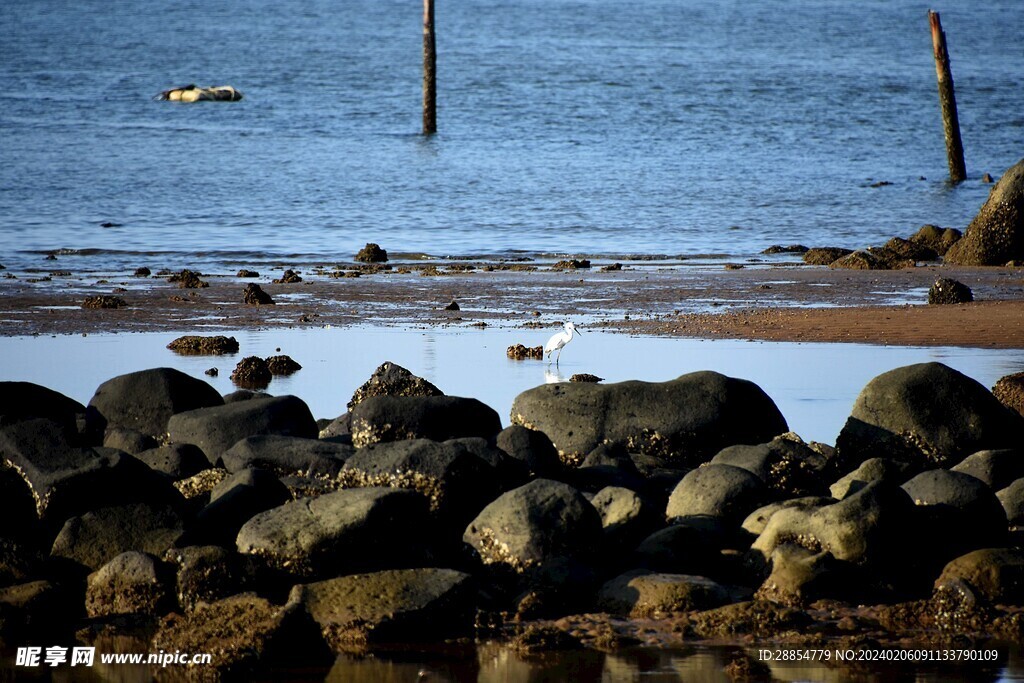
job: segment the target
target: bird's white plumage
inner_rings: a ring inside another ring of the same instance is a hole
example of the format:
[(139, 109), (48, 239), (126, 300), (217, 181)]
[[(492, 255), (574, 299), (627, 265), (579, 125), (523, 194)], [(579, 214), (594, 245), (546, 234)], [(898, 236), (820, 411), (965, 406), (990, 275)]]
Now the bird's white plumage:
[(555, 363), (557, 364), (560, 357), (561, 350), (565, 346), (573, 339), (574, 333), (578, 332), (582, 334), (582, 331), (576, 329), (575, 325), (571, 322), (566, 322), (563, 326), (563, 331), (555, 334), (549, 339), (544, 348), (545, 355), (548, 357), (549, 363), (551, 354), (557, 351)]

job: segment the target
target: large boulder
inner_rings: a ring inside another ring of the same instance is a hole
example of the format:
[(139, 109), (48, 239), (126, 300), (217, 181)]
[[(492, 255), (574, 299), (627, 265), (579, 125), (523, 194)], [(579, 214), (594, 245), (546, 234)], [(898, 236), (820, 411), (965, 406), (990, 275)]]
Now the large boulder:
[(277, 476), (335, 477), (354, 450), (351, 446), (315, 439), (276, 435), (257, 435), (242, 439), (225, 451), (221, 458), (224, 466), (230, 472), (256, 467), (273, 472)]
[[(135, 458), (117, 450), (102, 447), (84, 448), (76, 446), (59, 424), (46, 419), (28, 419), (0, 429), (0, 460), (20, 476), (28, 493), (33, 499), (38, 517), (54, 531), (68, 518), (100, 507), (140, 501), (180, 504), (182, 499), (165, 477), (155, 472)], [(19, 494), (7, 500), (17, 500)]]
[(438, 441), (462, 437), (479, 437), (490, 439), (501, 431), (500, 418), (494, 410), (477, 399), (447, 396), (376, 396), (363, 400), (351, 410), (351, 434), (353, 444), (358, 447), (381, 442), (423, 438)]
[(172, 416), (167, 426), (171, 441), (177, 443), (191, 443), (201, 448), (211, 463), (216, 463), (226, 451), (241, 439), (258, 435), (279, 435), (315, 439), (319, 432), (315, 421), (306, 403), (294, 396), (285, 396), (238, 402), (179, 413)]
[(591, 556), (599, 546), (602, 535), (602, 525), (600, 516), (594, 507), (577, 490), (566, 484), (544, 479), (539, 479), (507, 492), (488, 505), (466, 528), (463, 538), (477, 553), (484, 564), (507, 567), (518, 573), (528, 572), (562, 558), (578, 558)]
[(877, 376), (867, 384), (856, 399), (851, 414), (837, 439), (837, 456), (843, 469), (853, 469), (866, 459), (880, 455), (910, 463), (917, 471), (955, 464), (968, 455), (980, 450), (1012, 447), (1019, 444), (1019, 436), (1024, 430), (1024, 418), (1009, 411), (980, 383), (945, 365), (933, 362), (900, 367)]
[(970, 455), (955, 466), (950, 471), (972, 475), (982, 481), (994, 490), (998, 490), (1004, 488), (1020, 477), (1024, 477), (1024, 452), (1020, 449), (997, 449), (980, 451)]
[(460, 530), (488, 503), (498, 496), (502, 488), (497, 468), (470, 450), (462, 440), (437, 442), (426, 439), (402, 441), (374, 444), (359, 449), (345, 463), (338, 479), (340, 485), (347, 488), (364, 487), (393, 487), (413, 490), (423, 495), (430, 508), (457, 525)]
[(666, 517), (670, 522), (676, 519), (704, 515), (721, 518), (737, 525), (751, 512), (768, 502), (769, 492), (760, 478), (743, 468), (719, 464), (709, 464), (691, 471), (679, 483), (670, 496), (666, 510)]
[(198, 513), (189, 528), (184, 544), (202, 544), (233, 545), (238, 532), (245, 523), (257, 514), (279, 506), (291, 500), (291, 495), (287, 487), (269, 471), (255, 468), (241, 470), (227, 477), (211, 490), (209, 503)]
[(842, 477), (830, 486), (831, 496), (836, 499), (843, 499), (874, 481), (883, 481), (900, 485), (913, 474), (911, 465), (905, 462), (884, 458), (869, 458), (861, 463), (856, 469)]
[(602, 489), (592, 498), (591, 503), (600, 514), (605, 537), (611, 548), (632, 549), (662, 523), (660, 511), (649, 501), (630, 489), (620, 487), (610, 486)]
[(140, 460), (156, 471), (161, 472), (169, 476), (174, 480), (187, 479), (210, 467), (210, 464), (202, 450), (197, 446), (190, 444), (171, 444), (143, 451), (136, 456)]
[(103, 508), (67, 520), (54, 542), (51, 552), (52, 556), (69, 560), (94, 571), (122, 553), (130, 551), (144, 552), (159, 557), (180, 539), (183, 529), (182, 519), (173, 509), (166, 507), (155, 507), (144, 504), (129, 505)]
[(202, 603), (210, 603), (243, 592), (253, 590), (256, 586), (258, 573), (257, 564), (253, 557), (218, 546), (211, 545), (205, 546), (195, 545), (182, 548), (172, 548), (165, 553), (164, 560), (175, 568), (177, 600), (180, 606), (189, 612)]
[(424, 559), (424, 546), (430, 531), (429, 511), (425, 497), (411, 491), (388, 488), (360, 488), (342, 490), (315, 498), (292, 501), (254, 516), (240, 529), (236, 541), (238, 552), (259, 557), (269, 566), (302, 577), (330, 576), (348, 571), (381, 569), (408, 566)]
[(679, 574), (657, 573), (642, 569), (629, 571), (610, 580), (601, 587), (597, 597), (597, 606), (602, 611), (633, 618), (646, 618), (662, 616), (670, 613), (712, 609), (735, 601), (727, 588), (705, 577)]
[(1005, 172), (992, 189), (985, 203), (966, 229), (964, 236), (949, 249), (945, 256), (945, 262), (960, 265), (1003, 265), (1010, 261), (1024, 259), (1024, 159)]
[(70, 431), (74, 431), (77, 420), (85, 415), (86, 407), (62, 394), (42, 386), (28, 382), (10, 381), (0, 381), (0, 427), (29, 418), (45, 418), (61, 424)]
[(359, 403), (368, 398), (376, 396), (397, 396), (401, 397), (424, 396), (443, 396), (443, 392), (430, 382), (414, 374), (405, 368), (389, 361), (379, 366), (367, 381), (356, 390), (346, 406), (350, 411)]
[(546, 478), (559, 478), (563, 471), (563, 466), (553, 445), (547, 435), (542, 432), (526, 428), (520, 425), (511, 425), (499, 433), (496, 438), (496, 446), (513, 458), (524, 463), (530, 476)]
[(757, 385), (745, 380), (730, 378), (712, 371), (689, 373), (671, 381), (656, 383), (632, 381), (611, 384), (571, 383), (546, 384), (519, 394), (513, 402), (510, 421), (548, 434), (564, 461), (575, 464), (599, 445), (605, 443), (621, 443), (631, 452), (663, 456), (680, 466), (696, 466), (727, 446), (740, 443), (753, 444), (765, 442), (788, 430), (785, 420), (774, 403)]
[(475, 612), (476, 592), (470, 575), (456, 570), (440, 568), (418, 568), (349, 575), (314, 583), (295, 585), (289, 597), (289, 606), (299, 606), (313, 618), (320, 627), (325, 641), (337, 652), (362, 650), (369, 643), (406, 643), (410, 641), (438, 641), (446, 638), (472, 635)]
[(958, 241), (962, 236), (962, 232), (954, 228), (944, 228), (929, 224), (925, 224), (916, 233), (909, 238), (910, 241), (934, 251), (938, 255), (944, 255), (954, 243)]
[(89, 402), (86, 418), (91, 428), (99, 433), (110, 427), (130, 429), (150, 436), (161, 437), (167, 430), (167, 422), (173, 414), (200, 408), (221, 405), (223, 400), (218, 392), (205, 382), (170, 368), (157, 368), (117, 376), (100, 385)]

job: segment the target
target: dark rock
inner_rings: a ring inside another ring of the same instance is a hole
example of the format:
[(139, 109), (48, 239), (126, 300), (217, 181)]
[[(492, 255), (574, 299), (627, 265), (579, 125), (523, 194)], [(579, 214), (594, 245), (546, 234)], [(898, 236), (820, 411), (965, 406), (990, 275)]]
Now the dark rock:
[(1024, 605), (1024, 551), (1019, 548), (985, 548), (979, 549), (951, 560), (944, 568), (934, 585), (938, 587), (956, 581), (961, 581), (967, 584), (971, 590), (992, 604), (998, 604), (1019, 606)]
[(913, 235), (909, 239), (910, 241), (921, 245), (934, 251), (941, 256), (945, 254), (951, 246), (961, 238), (962, 234), (959, 230), (952, 228), (947, 228), (943, 229), (937, 226), (928, 224), (923, 226)]
[(12, 381), (1, 381), (0, 386), (0, 427), (19, 421), (32, 418), (45, 418), (64, 425), (67, 430), (74, 431), (76, 423), (84, 414), (86, 409), (83, 405), (57, 392), (33, 383)]
[(767, 601), (759, 600), (731, 604), (691, 616), (690, 627), (698, 637), (708, 639), (726, 639), (733, 640), (742, 635), (747, 635), (756, 639), (775, 637), (779, 633), (788, 631), (804, 632), (812, 619), (805, 611), (771, 603)]
[(530, 359), (539, 360), (543, 360), (543, 346), (527, 347), (520, 343), (508, 347), (506, 353), (507, 357), (514, 360), (525, 360)]
[(333, 478), (339, 473), (345, 461), (355, 452), (351, 446), (315, 439), (273, 435), (259, 435), (242, 439), (224, 452), (221, 459), (225, 467), (232, 473), (246, 468), (257, 467), (272, 471), (277, 477), (292, 476), (306, 476), (320, 478)]
[(776, 496), (791, 497), (827, 494), (823, 478), (827, 473), (829, 462), (823, 455), (813, 450), (796, 437), (777, 437), (768, 443), (756, 445), (736, 445), (725, 448), (712, 459), (710, 463), (736, 466), (745, 469), (760, 478)]
[(238, 552), (258, 557), (271, 567), (302, 577), (328, 576), (359, 570), (373, 570), (406, 566), (423, 560), (423, 546), (430, 530), (430, 518), (426, 499), (412, 491), (388, 488), (361, 488), (341, 490), (312, 499), (300, 499), (266, 511), (250, 519), (237, 534)]
[(569, 259), (565, 260), (561, 260), (555, 263), (552, 267), (553, 270), (564, 270), (587, 269), (591, 268), (591, 262), (587, 259)]
[(948, 278), (938, 278), (930, 288), (928, 294), (928, 303), (933, 305), (954, 304), (968, 303), (974, 300), (972, 291), (965, 285), (955, 280)]
[(897, 237), (893, 237), (883, 247), (895, 260), (902, 261), (933, 261), (938, 260), (939, 256), (936, 250), (917, 241), (907, 240)]
[(183, 527), (181, 517), (170, 507), (155, 507), (142, 503), (102, 508), (67, 520), (53, 544), (51, 554), (55, 557), (67, 559), (95, 571), (121, 553), (129, 551), (139, 551), (159, 556), (176, 543), (182, 535)]
[(138, 460), (122, 452), (106, 448), (80, 448), (73, 445), (62, 432), (60, 425), (48, 420), (37, 419), (23, 421), (0, 429), (0, 455), (23, 480), (25, 488), (19, 489), (13, 479), (4, 479), (16, 491), (9, 500), (24, 500), (25, 492), (33, 498), (39, 519), (54, 533), (67, 518), (102, 506), (141, 501), (180, 504), (182, 500), (162, 475), (155, 473)]
[(1002, 265), (1012, 260), (1024, 259), (1024, 159), (1005, 172), (991, 190), (988, 198), (978, 213), (968, 226), (962, 239), (953, 245), (945, 256), (946, 262), (959, 265)]
[(320, 428), (319, 438), (321, 441), (330, 442), (348, 445), (352, 445), (351, 432), (351, 414), (346, 412)]
[(457, 440), (438, 442), (425, 439), (414, 439), (405, 441), (374, 444), (359, 449), (346, 461), (338, 478), (340, 485), (347, 488), (364, 487), (393, 487), (413, 490), (422, 495), (432, 509), (460, 530), (502, 491), (497, 469)]
[(584, 455), (603, 443), (621, 443), (631, 452), (662, 456), (678, 466), (696, 466), (726, 446), (738, 443), (761, 443), (787, 431), (786, 422), (771, 399), (755, 384), (708, 371), (686, 374), (672, 381), (657, 383), (630, 381), (612, 384), (562, 383), (543, 385), (519, 394), (513, 402), (511, 422), (548, 434), (564, 462), (577, 464)]
[(0, 589), (0, 636), (8, 643), (23, 642), (28, 638), (50, 638), (67, 632), (81, 607), (74, 606), (69, 595), (57, 585), (45, 580), (38, 580), (19, 584)]
[(191, 444), (171, 444), (171, 445), (154, 448), (139, 453), (136, 457), (154, 470), (169, 475), (175, 480), (186, 479), (212, 466), (201, 449)]
[(636, 548), (632, 556), (635, 566), (648, 569), (652, 571), (682, 574), (711, 575), (717, 569), (720, 559), (719, 546), (713, 538), (696, 526), (688, 524), (675, 524), (655, 532), (643, 540)]
[[(511, 648), (522, 655), (529, 657), (544, 653), (584, 650), (584, 645), (579, 638), (556, 626), (551, 626), (540, 624), (530, 624), (515, 636), (511, 644)], [(573, 667), (573, 673), (579, 673), (577, 662)], [(595, 675), (600, 675), (600, 669), (595, 669)]]
[(301, 276), (293, 270), (288, 269), (283, 272), (282, 278), (272, 280), (276, 284), (290, 284), (302, 282)]
[(230, 376), (231, 381), (238, 386), (251, 389), (264, 389), (271, 382), (272, 374), (268, 365), (264, 359), (254, 356), (248, 356), (239, 361)]
[(180, 288), (205, 288), (209, 286), (208, 283), (200, 279), (202, 274), (188, 269), (183, 269), (180, 273), (174, 274), (168, 278), (168, 282), (173, 283), (178, 283)]
[(351, 409), (351, 429), (353, 444), (360, 447), (374, 443), (423, 438), (438, 441), (462, 437), (479, 437), (491, 439), (502, 430), (500, 419), (493, 409), (476, 399), (447, 396), (374, 396), (363, 400)]
[(993, 394), (1003, 405), (1021, 415), (1024, 416), (1024, 372), (1020, 372), (1002, 377), (998, 380), (992, 390)]
[(347, 406), (350, 411), (357, 404), (368, 398), (376, 396), (443, 396), (442, 392), (434, 385), (422, 378), (414, 375), (406, 369), (391, 362), (385, 362), (377, 368), (368, 380), (356, 390)]
[(219, 546), (209, 545), (170, 549), (163, 558), (176, 568), (176, 587), (178, 604), (187, 611), (194, 610), (200, 603), (210, 603), (252, 589), (256, 586), (258, 573), (253, 558)]
[(324, 639), (335, 652), (358, 651), (373, 643), (394, 643), (414, 641), (437, 641), (447, 638), (472, 635), (476, 604), (476, 592), (470, 575), (452, 569), (423, 568), (385, 571), (340, 577), (319, 582), (294, 586), (289, 597), (289, 605), (301, 606), (320, 626)]
[(272, 395), (263, 391), (255, 391), (248, 389), (237, 389), (237, 390), (224, 395), (223, 398), (225, 404), (235, 403), (244, 401), (265, 399), (273, 397)]
[(280, 375), (289, 376), (303, 367), (287, 355), (277, 355), (266, 358), (266, 364), (268, 369), (272, 375)]
[(563, 473), (563, 466), (553, 445), (548, 437), (542, 432), (529, 429), (520, 425), (511, 425), (500, 432), (495, 439), (497, 447), (513, 458), (524, 463), (531, 477), (553, 478), (557, 480)]
[(242, 269), (237, 272), (236, 277), (241, 278), (254, 278), (259, 277), (259, 272), (247, 269)]
[(1004, 509), (1008, 522), (1012, 526), (1024, 526), (1024, 478), (1016, 480), (1006, 487), (998, 491), (996, 495)]
[(597, 383), (603, 381), (604, 379), (592, 374), (584, 373), (576, 373), (571, 376), (569, 382), (578, 382)]
[(207, 376), (214, 377), (219, 376), (219, 369), (216, 367), (210, 367), (204, 372)]
[(627, 572), (610, 580), (601, 587), (597, 597), (597, 605), (600, 610), (613, 614), (633, 618), (655, 618), (672, 613), (711, 609), (734, 601), (726, 588), (707, 578), (700, 576), (659, 573), (640, 569)]
[(189, 526), (188, 533), (182, 541), (183, 545), (203, 544), (232, 545), (241, 527), (257, 514), (279, 506), (291, 500), (291, 495), (287, 487), (271, 473), (260, 469), (244, 469), (231, 475), (216, 485), (211, 492), (210, 501), (197, 515), (193, 524)]
[(838, 480), (830, 488), (830, 492), (833, 498), (841, 500), (858, 491), (869, 483), (876, 481), (883, 481), (897, 485), (901, 485), (913, 474), (911, 464), (887, 458), (870, 458), (861, 463), (856, 469)]
[(601, 519), (594, 507), (575, 489), (565, 484), (545, 479), (537, 479), (525, 485), (507, 492), (488, 505), (466, 528), (462, 539), (474, 548), (485, 565), (496, 565), (506, 567), (517, 573), (532, 572), (559, 558), (581, 558), (591, 556), (599, 546), (602, 535)]
[(258, 671), (266, 671), (273, 667), (307, 667), (326, 664), (330, 661), (318, 629), (303, 609), (275, 606), (265, 599), (251, 594), (241, 594), (211, 603), (198, 604), (192, 612), (183, 615), (171, 614), (163, 620), (150, 645), (151, 652), (212, 652), (212, 663), (185, 668), (185, 673), (198, 680), (254, 680)]
[(645, 481), (624, 446), (620, 444), (601, 444), (591, 451), (577, 468), (567, 470), (566, 481), (582, 492), (594, 493), (608, 486), (627, 488), (638, 491), (645, 487)]
[[(0, 501), (4, 501), (0, 507), (0, 539), (18, 540), (35, 544), (39, 539), (39, 519), (37, 514), (36, 501), (30, 488), (17, 469), (8, 465), (8, 461), (0, 459)], [(0, 457), (4, 453), (0, 449)]]
[(1017, 449), (1001, 449), (980, 451), (969, 456), (950, 470), (952, 471), (967, 474), (975, 477), (984, 482), (994, 491), (1004, 488), (1009, 485), (1015, 480), (1024, 476), (1024, 451)]
[(598, 492), (590, 502), (600, 515), (606, 541), (614, 548), (632, 549), (662, 523), (660, 512), (648, 501), (631, 489), (618, 487), (606, 487)]
[(700, 515), (720, 517), (738, 524), (751, 512), (765, 504), (769, 496), (767, 489), (761, 479), (747, 470), (729, 465), (709, 464), (692, 471), (683, 478), (671, 494), (666, 511), (666, 516), (670, 522), (676, 518)]
[(151, 270), (147, 267), (142, 266), (136, 269), (133, 275), (135, 277), (149, 277), (151, 274)]
[(120, 614), (138, 613), (152, 615), (158, 615), (170, 611), (175, 604), (171, 581), (172, 576), (168, 568), (163, 566), (151, 556), (141, 552), (129, 551), (116, 556), (88, 577), (85, 598), (86, 613), (90, 617), (102, 617)]
[(837, 455), (841, 468), (852, 469), (868, 458), (883, 453), (888, 457), (910, 463), (918, 470), (952, 464), (979, 450), (1013, 447), (1024, 429), (1024, 419), (1011, 413), (994, 398), (990, 392), (974, 380), (942, 364), (933, 362), (906, 366), (889, 371), (872, 379), (858, 395), (850, 417), (836, 440)]
[(841, 257), (829, 264), (829, 268), (836, 268), (860, 270), (885, 270), (892, 269), (889, 260), (885, 258), (879, 258), (879, 256), (869, 251), (858, 250)]
[(257, 400), (244, 401), (179, 413), (173, 416), (168, 423), (168, 430), (172, 443), (191, 443), (201, 448), (211, 462), (217, 462), (226, 450), (243, 438), (259, 435), (279, 435), (315, 439), (318, 433), (315, 420), (306, 404), (296, 397), (288, 395)]
[(103, 446), (109, 448), (120, 450), (133, 455), (157, 447), (157, 442), (152, 436), (130, 429), (115, 427), (108, 427), (103, 436)]
[(817, 496), (806, 496), (808, 497), (793, 498), (765, 505), (749, 514), (742, 524), (743, 529), (756, 536), (763, 532), (772, 516), (780, 510), (794, 508), (806, 511), (812, 511), (823, 506), (835, 503), (837, 500), (833, 498)]
[(803, 261), (808, 264), (815, 265), (830, 265), (839, 259), (853, 252), (849, 249), (833, 247), (821, 247), (819, 248), (812, 248), (805, 252), (803, 257)]
[(81, 306), (82, 308), (97, 309), (119, 309), (127, 306), (126, 301), (120, 297), (109, 295), (96, 295), (86, 297)]
[(986, 172), (982, 176), (981, 181), (986, 184), (990, 184), (994, 182), (994, 178), (991, 174)]
[(243, 290), (243, 303), (250, 305), (274, 305), (273, 298), (268, 294), (256, 283), (248, 283)]
[(444, 307), (444, 310), (451, 311), (457, 311), (461, 310), (459, 305), (456, 300), (453, 299), (448, 305)]
[(355, 255), (355, 260), (368, 263), (379, 263), (388, 261), (387, 251), (383, 249), (376, 243), (368, 243)]
[(157, 368), (119, 375), (101, 384), (91, 399), (87, 409), (87, 420), (94, 431), (99, 432), (111, 427), (125, 428), (158, 438), (166, 433), (168, 421), (173, 414), (196, 409), (220, 405), (224, 402), (215, 389), (205, 382), (170, 368)]
[(169, 343), (167, 348), (179, 354), (186, 355), (212, 355), (238, 353), (240, 347), (235, 337), (215, 336), (182, 336)]
[(773, 245), (761, 252), (763, 254), (796, 253), (806, 253), (810, 250), (806, 246), (796, 244), (787, 246), (777, 245)]
[(1004, 510), (992, 490), (980, 480), (969, 475), (941, 469), (922, 472), (905, 483), (902, 487), (931, 521), (930, 527), (935, 530), (935, 542), (941, 546), (946, 559), (979, 548), (999, 545), (1005, 541), (1008, 524)]

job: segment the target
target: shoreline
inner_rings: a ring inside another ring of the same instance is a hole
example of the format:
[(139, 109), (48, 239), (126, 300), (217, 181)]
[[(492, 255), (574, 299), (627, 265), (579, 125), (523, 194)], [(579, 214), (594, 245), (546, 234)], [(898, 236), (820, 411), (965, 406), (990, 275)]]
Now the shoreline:
[[(301, 271), (301, 283), (272, 283), (278, 272), (252, 279), (220, 274), (200, 276), (209, 286), (187, 289), (158, 276), (139, 278), (123, 274), (94, 278), (61, 271), (45, 278), (10, 277), (0, 280), (0, 337), (133, 331), (137, 332), (342, 327), (352, 325), (535, 328), (555, 327), (566, 319), (616, 332), (691, 338), (716, 338), (800, 342), (851, 342), (887, 345), (1024, 349), (1024, 269), (970, 268), (930, 265), (891, 271), (842, 270), (798, 264), (760, 264), (746, 267), (637, 265), (624, 263), (621, 270), (539, 268), (517, 264), (465, 263), (444, 265), (400, 266), (391, 270)], [(955, 278), (974, 290), (974, 304), (927, 306), (927, 288), (939, 277)], [(242, 302), (242, 289), (255, 281), (276, 303), (257, 307)], [(117, 296), (127, 304), (119, 309), (82, 309), (86, 296)], [(460, 310), (445, 310), (455, 300)]]

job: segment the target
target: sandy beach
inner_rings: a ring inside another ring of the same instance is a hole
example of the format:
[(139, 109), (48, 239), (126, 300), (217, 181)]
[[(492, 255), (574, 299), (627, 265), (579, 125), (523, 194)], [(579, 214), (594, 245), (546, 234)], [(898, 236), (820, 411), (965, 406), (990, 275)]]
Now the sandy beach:
[[(1024, 269), (930, 266), (891, 271), (840, 270), (789, 263), (734, 266), (624, 263), (621, 270), (606, 271), (599, 269), (555, 270), (548, 266), (475, 262), (441, 262), (428, 265), (400, 266), (352, 277), (356, 266), (301, 272), (301, 283), (273, 284), (282, 273), (264, 273), (260, 278), (240, 278), (230, 274), (202, 275), (207, 287), (187, 289), (158, 276), (139, 278), (127, 274), (79, 275), (53, 267), (53, 275), (19, 274), (0, 281), (0, 336), (135, 331), (187, 331), (195, 327), (226, 330), (362, 325), (546, 327), (566, 319), (625, 333), (707, 338), (738, 338), (781, 341), (857, 342), (896, 345), (937, 345), (994, 348), (1024, 348)], [(975, 292), (973, 304), (927, 306), (927, 288), (940, 276), (960, 280)], [(254, 281), (275, 300), (272, 306), (244, 305), (241, 291)], [(86, 296), (113, 295), (125, 302), (119, 309), (83, 309)], [(460, 310), (445, 310), (454, 299)]]

